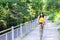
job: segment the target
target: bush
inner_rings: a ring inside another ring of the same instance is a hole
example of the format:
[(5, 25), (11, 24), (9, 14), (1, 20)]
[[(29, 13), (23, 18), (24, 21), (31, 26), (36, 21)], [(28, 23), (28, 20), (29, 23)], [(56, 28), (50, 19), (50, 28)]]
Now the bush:
[(60, 35), (60, 28), (58, 28), (58, 32)]
[(7, 28), (6, 23), (4, 20), (0, 20), (0, 31), (6, 29)]
[(50, 16), (49, 14), (49, 19), (47, 19), (53, 21), (54, 19), (55, 14), (53, 12)]

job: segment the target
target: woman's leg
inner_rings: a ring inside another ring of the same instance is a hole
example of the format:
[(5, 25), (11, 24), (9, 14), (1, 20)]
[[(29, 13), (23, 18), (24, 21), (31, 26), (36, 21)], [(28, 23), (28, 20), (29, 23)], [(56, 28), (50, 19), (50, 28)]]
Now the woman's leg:
[(43, 33), (44, 23), (43, 23), (39, 26), (41, 27), (40, 30), (40, 40), (42, 40)]
[(40, 40), (42, 40), (43, 32), (43, 25), (41, 23), (40, 28)]
[(41, 24), (41, 29), (43, 29), (43, 24)]
[(44, 23), (42, 23), (41, 26), (42, 30), (44, 27)]

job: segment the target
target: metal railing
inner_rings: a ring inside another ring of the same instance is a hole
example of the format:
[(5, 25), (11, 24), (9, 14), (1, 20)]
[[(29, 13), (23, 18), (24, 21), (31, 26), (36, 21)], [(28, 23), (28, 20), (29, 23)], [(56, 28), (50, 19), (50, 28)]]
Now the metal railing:
[[(26, 23), (25, 25), (21, 24), (20, 25), (15, 27), (13, 26), (10, 28), (6, 30), (0, 32), (0, 34), (4, 32), (5, 32), (7, 33), (5, 33), (1, 35), (0, 36), (0, 40), (14, 40), (18, 37), (22, 37), (32, 29), (37, 25), (36, 20), (37, 22), (36, 18), (35, 20), (27, 22)], [(6, 32), (7, 31), (9, 30), (9, 32)]]

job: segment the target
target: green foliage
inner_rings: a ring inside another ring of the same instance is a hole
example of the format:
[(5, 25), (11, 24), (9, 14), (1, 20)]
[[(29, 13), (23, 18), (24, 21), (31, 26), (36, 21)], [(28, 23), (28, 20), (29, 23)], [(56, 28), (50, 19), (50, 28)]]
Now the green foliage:
[[(0, 0), (0, 20), (3, 20), (4, 22), (2, 24), (5, 26), (3, 28), (10, 28), (11, 26), (16, 26), (16, 25), (19, 25), (20, 23), (24, 23), (28, 21), (30, 21), (38, 17), (37, 17), (39, 15), (41, 11), (43, 11), (45, 15), (50, 15), (50, 18), (49, 19), (54, 21), (56, 19), (57, 14), (54, 13), (60, 11), (60, 0), (52, 0), (52, 1), (50, 0), (48, 1), (48, 0), (45, 0), (45, 1), (44, 0)], [(1, 30), (2, 26), (0, 27)], [(51, 15), (50, 14), (51, 14)]]
[(6, 29), (7, 27), (6, 22), (4, 20), (0, 20), (0, 31)]
[(56, 18), (59, 18), (60, 19), (59, 15), (60, 17), (60, 12), (59, 14), (60, 10), (60, 0), (48, 0), (50, 1), (46, 0), (46, 3), (44, 0), (43, 5), (44, 10), (42, 11), (45, 11), (46, 14), (44, 15), (49, 15), (49, 20), (53, 21), (51, 22), (56, 22)]
[(52, 20), (50, 21), (54, 22), (54, 18), (55, 14), (53, 13), (49, 15), (49, 19), (47, 20)]
[(60, 28), (58, 28), (58, 32), (60, 35)]
[[(21, 24), (19, 23), (24, 23), (28, 21), (30, 21), (36, 18), (37, 18), (38, 14), (39, 13), (41, 9), (40, 4), (41, 6), (40, 0), (36, 1), (38, 0), (0, 0), (0, 20), (4, 20), (0, 22), (0, 25), (4, 25), (2, 26), (0, 26), (1, 31), (2, 30), (7, 29), (5, 28), (10, 28), (11, 26), (15, 26)], [(2, 29), (2, 28), (3, 28), (4, 29)]]

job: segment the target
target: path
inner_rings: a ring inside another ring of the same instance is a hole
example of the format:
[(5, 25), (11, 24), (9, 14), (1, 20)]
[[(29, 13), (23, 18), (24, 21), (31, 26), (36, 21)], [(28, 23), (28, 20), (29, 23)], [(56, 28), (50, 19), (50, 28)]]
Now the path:
[[(58, 37), (57, 29), (56, 25), (52, 23), (49, 21), (47, 21), (45, 25), (43, 33), (43, 37), (42, 40), (59, 40)], [(40, 35), (39, 30), (39, 26), (35, 29), (33, 29), (35, 30), (30, 33), (24, 38), (21, 40), (40, 40)]]
[(39, 28), (38, 27), (28, 35), (23, 39), (21, 40), (40, 40), (39, 37)]
[(59, 40), (57, 29), (56, 25), (51, 22), (47, 21), (47, 23), (45, 25), (43, 33), (43, 40)]

